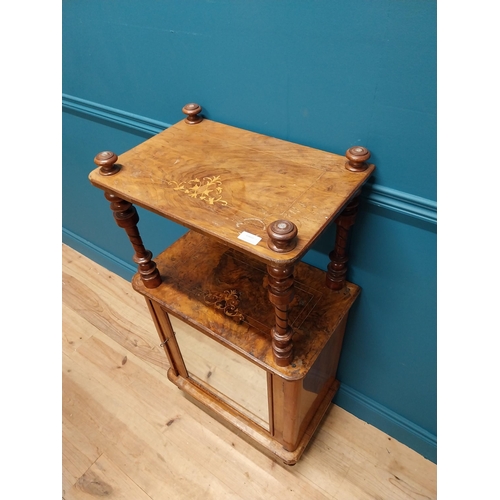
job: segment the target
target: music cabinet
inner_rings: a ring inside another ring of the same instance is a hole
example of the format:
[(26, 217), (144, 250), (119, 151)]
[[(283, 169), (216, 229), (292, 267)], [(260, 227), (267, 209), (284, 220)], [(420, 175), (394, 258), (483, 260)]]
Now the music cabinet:
[[(354, 146), (341, 156), (229, 126), (203, 118), (199, 104), (188, 104), (182, 109), (186, 118), (118, 157), (110, 151), (100, 152), (94, 160), (98, 167), (89, 174), (90, 183), (104, 191), (117, 224), (126, 230), (134, 249), (138, 272), (132, 280), (133, 288), (145, 298), (169, 363), (168, 378), (192, 401), (261, 450), (288, 465), (297, 463), (339, 387), (336, 373), (348, 314), (361, 289), (346, 281), (348, 237), (356, 216), (360, 190), (376, 167), (366, 162), (371, 154), (363, 146)], [(186, 227), (191, 230), (154, 259), (143, 243), (137, 227), (139, 218), (134, 204)], [(331, 222), (337, 225), (329, 266), (324, 271), (299, 261)]]

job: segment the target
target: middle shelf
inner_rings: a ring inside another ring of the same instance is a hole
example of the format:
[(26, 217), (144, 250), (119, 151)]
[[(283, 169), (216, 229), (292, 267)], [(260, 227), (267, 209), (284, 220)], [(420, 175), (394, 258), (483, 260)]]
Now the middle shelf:
[(301, 379), (305, 376), (330, 338), (349, 311), (360, 292), (360, 287), (349, 282), (342, 291), (333, 291), (325, 286), (325, 272), (302, 262), (296, 264), (294, 272), (295, 295), (290, 313), (290, 323), (293, 329), (294, 358), (288, 366), (280, 367), (273, 360), (270, 331), (274, 324), (274, 309), (268, 298), (266, 265), (199, 233), (190, 231), (154, 259), (162, 278), (162, 285), (151, 290), (144, 286), (139, 275), (135, 275), (132, 284), (136, 291), (160, 304), (164, 310), (265, 369), (289, 380)]

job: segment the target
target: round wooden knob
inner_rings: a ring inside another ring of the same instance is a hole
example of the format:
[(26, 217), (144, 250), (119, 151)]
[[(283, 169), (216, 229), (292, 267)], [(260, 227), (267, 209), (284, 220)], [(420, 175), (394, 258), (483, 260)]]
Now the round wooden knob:
[(348, 161), (345, 166), (348, 170), (355, 172), (361, 172), (365, 170), (369, 166), (365, 162), (369, 159), (371, 155), (370, 151), (366, 148), (362, 146), (354, 146), (347, 150), (346, 155)]
[(274, 251), (282, 253), (289, 252), (295, 248), (297, 243), (296, 238), (298, 231), (294, 223), (287, 220), (276, 220), (267, 227), (267, 232), (269, 237), (268, 242), (268, 247)]
[(105, 151), (98, 153), (94, 159), (95, 164), (100, 167), (99, 173), (106, 176), (113, 175), (117, 173), (120, 169), (120, 166), (115, 164), (118, 159), (117, 155), (110, 151)]
[(183, 113), (187, 115), (185, 122), (189, 124), (196, 124), (202, 121), (202, 117), (198, 116), (198, 115), (202, 110), (201, 106), (195, 103), (190, 103), (185, 105), (182, 109)]

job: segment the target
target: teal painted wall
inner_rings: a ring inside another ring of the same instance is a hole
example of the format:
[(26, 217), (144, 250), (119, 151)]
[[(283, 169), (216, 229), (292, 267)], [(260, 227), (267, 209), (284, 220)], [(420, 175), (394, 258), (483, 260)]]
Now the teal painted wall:
[[(119, 154), (180, 119), (183, 104), (193, 101), (202, 104), (206, 118), (340, 154), (354, 144), (368, 146), (377, 169), (372, 183), (366, 188), (353, 235), (349, 279), (362, 286), (363, 292), (351, 315), (338, 374), (343, 386), (335, 402), (435, 461), (436, 457), (436, 3), (426, 0), (276, 1), (129, 1), (65, 0), (63, 10), (63, 241), (129, 280), (132, 274), (131, 248), (123, 232), (115, 226), (105, 198), (87, 180), (96, 152), (109, 149)], [(155, 254), (183, 234), (184, 228), (140, 210), (140, 230), (147, 245)], [(304, 259), (311, 264), (325, 269), (336, 230), (331, 226)]]

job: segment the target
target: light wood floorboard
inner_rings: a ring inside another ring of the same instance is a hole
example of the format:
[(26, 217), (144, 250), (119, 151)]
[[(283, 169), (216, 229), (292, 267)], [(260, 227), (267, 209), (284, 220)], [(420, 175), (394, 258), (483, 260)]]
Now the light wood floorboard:
[(288, 467), (271, 460), (188, 401), (166, 377), (168, 366), (143, 297), (134, 292), (131, 284), (63, 244), (62, 367), (63, 371), (62, 486), (64, 500), (87, 499), (104, 496), (111, 499), (157, 500), (284, 499), (353, 500), (436, 499), (436, 465), (380, 431), (333, 404), (297, 466)]

